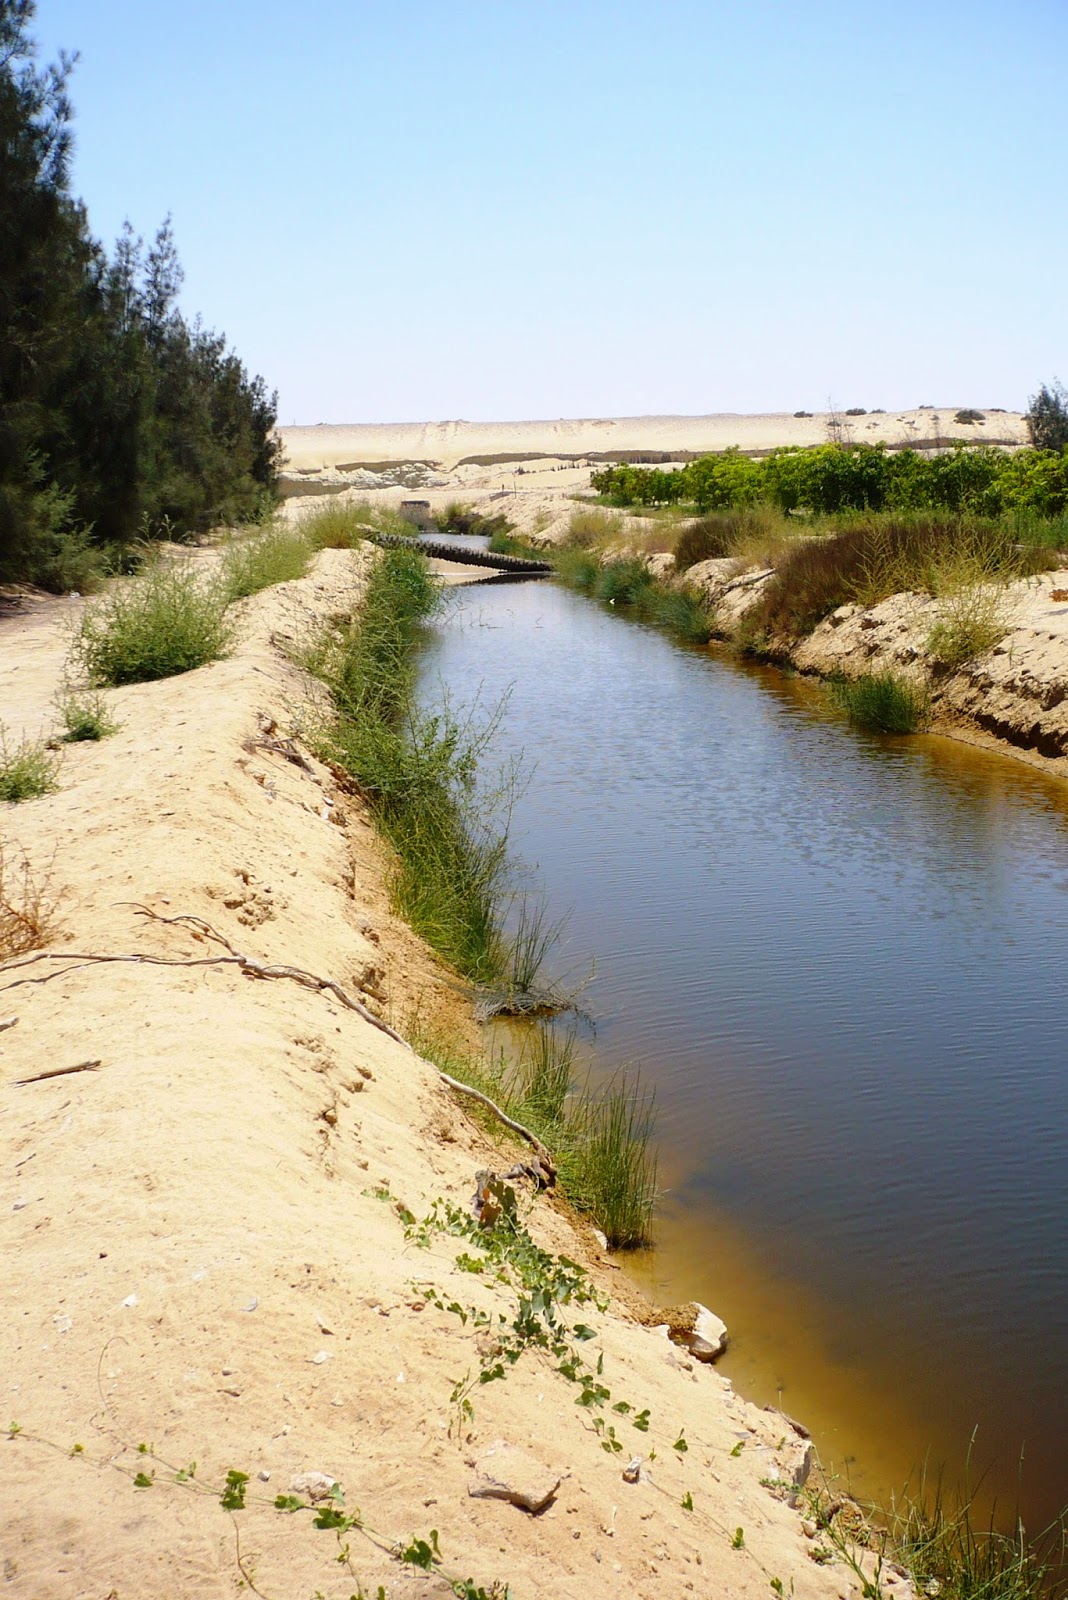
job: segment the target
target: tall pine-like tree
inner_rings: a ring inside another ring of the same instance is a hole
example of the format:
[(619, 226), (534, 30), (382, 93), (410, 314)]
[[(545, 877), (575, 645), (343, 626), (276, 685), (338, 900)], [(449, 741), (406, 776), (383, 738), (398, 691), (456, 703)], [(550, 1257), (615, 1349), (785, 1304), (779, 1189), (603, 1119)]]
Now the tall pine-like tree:
[(177, 303), (183, 275), (168, 217), (148, 250), (127, 224), (110, 260), (91, 234), (84, 209), (69, 192), (72, 109), (67, 91), (74, 57), (40, 68), (30, 33), (36, 0), (0, 0), (0, 577), (63, 582), (75, 554), (88, 543), (113, 544), (165, 527), (178, 535), (253, 515), (276, 490), (279, 450), (274, 434), (277, 408), (262, 379), (250, 376), (224, 339), (186, 322)]

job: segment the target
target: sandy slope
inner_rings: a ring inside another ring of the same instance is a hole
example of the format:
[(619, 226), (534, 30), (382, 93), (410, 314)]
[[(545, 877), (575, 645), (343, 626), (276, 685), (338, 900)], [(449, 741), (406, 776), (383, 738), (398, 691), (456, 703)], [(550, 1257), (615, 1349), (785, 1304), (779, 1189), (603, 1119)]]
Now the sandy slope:
[[(805, 419), (787, 414), (727, 414), (703, 416), (661, 416), (501, 422), (446, 421), (417, 423), (303, 426), (279, 429), (289, 468), (295, 470), (402, 461), (426, 462), (448, 472), (470, 457), (496, 455), (564, 457), (611, 451), (716, 451), (734, 446), (753, 451), (779, 446), (825, 443), (830, 415), (824, 412)], [(986, 437), (1026, 442), (1026, 430), (1020, 413), (987, 412), (985, 422), (959, 427), (951, 420), (961, 404), (839, 418), (841, 425), (856, 442), (897, 444), (942, 433), (960, 435), (980, 443)]]
[[(105, 743), (66, 749), (59, 793), (0, 812), (8, 860), (22, 848), (57, 900), (52, 950), (71, 961), (0, 971), (0, 1017), (19, 1017), (0, 1037), (0, 1358), (5, 1411), (24, 1431), (0, 1442), (0, 1569), (5, 1593), (23, 1600), (129, 1600), (256, 1593), (282, 1600), (318, 1594), (446, 1595), (444, 1577), (397, 1565), (386, 1550), (353, 1533), (349, 1566), (339, 1565), (335, 1535), (269, 1506), (299, 1472), (327, 1473), (388, 1544), (437, 1529), (449, 1572), (485, 1585), (507, 1580), (518, 1600), (767, 1596), (772, 1575), (805, 1598), (857, 1593), (847, 1569), (813, 1565), (797, 1515), (759, 1480), (793, 1476), (805, 1449), (786, 1422), (736, 1400), (728, 1383), (616, 1309), (583, 1313), (604, 1356), (604, 1383), (653, 1418), (645, 1436), (617, 1417), (627, 1456), (656, 1450), (650, 1482), (623, 1483), (620, 1458), (602, 1451), (571, 1385), (535, 1353), (475, 1396), (475, 1415), (461, 1439), (449, 1436), (451, 1386), (479, 1362), (473, 1329), (429, 1303), (415, 1283), (436, 1282), (446, 1298), (506, 1311), (505, 1289), (457, 1269), (458, 1243), (437, 1236), (425, 1252), (406, 1242), (394, 1198), (421, 1216), (437, 1195), (466, 1205), (475, 1170), (501, 1160), (425, 1062), (321, 991), (243, 976), (234, 966), (80, 965), (79, 951), (204, 959), (220, 952), (188, 926), (145, 922), (135, 908), (205, 919), (244, 952), (329, 975), (398, 1022), (457, 1006), (455, 991), (427, 953), (388, 913), (382, 854), (359, 807), (317, 763), (309, 773), (268, 751), (245, 748), (265, 717), (298, 724), (312, 690), (278, 647), (357, 598), (361, 557), (326, 551), (308, 578), (244, 603), (241, 644), (230, 659), (182, 677), (114, 694), (122, 731)], [(9, 725), (40, 726), (62, 668), (67, 602), (40, 602), (0, 622), (0, 702)], [(522, 1446), (563, 1478), (554, 1504), (537, 1519), (505, 1502), (469, 1498), (474, 1461), (498, 1438)], [(257, 1502), (232, 1519), (212, 1492), (231, 1467), (250, 1473)], [(553, 1249), (588, 1250), (564, 1219), (540, 1201), (530, 1225)], [(22, 1084), (18, 1081), (90, 1058), (99, 1069)], [(196, 1461), (193, 1483), (175, 1484), (170, 1469)], [(137, 1470), (155, 1475), (151, 1489), (132, 1485)], [(689, 1452), (671, 1448), (683, 1428)]]

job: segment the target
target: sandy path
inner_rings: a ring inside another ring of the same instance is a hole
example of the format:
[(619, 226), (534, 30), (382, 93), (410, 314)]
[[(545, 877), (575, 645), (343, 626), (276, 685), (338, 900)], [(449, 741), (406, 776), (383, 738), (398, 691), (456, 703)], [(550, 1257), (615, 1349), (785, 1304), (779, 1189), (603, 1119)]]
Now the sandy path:
[[(450, 1436), (452, 1385), (480, 1362), (473, 1327), (434, 1307), (413, 1284), (433, 1280), (447, 1299), (510, 1315), (506, 1290), (457, 1267), (458, 1241), (435, 1237), (424, 1251), (406, 1241), (394, 1198), (421, 1216), (438, 1195), (466, 1206), (475, 1171), (500, 1159), (425, 1063), (321, 992), (246, 977), (232, 967), (78, 966), (74, 952), (103, 951), (200, 958), (213, 951), (190, 931), (140, 920), (130, 902), (204, 918), (252, 955), (329, 974), (400, 1023), (458, 1005), (445, 973), (388, 911), (382, 854), (359, 807), (317, 763), (310, 774), (269, 752), (245, 749), (263, 717), (299, 723), (313, 690), (278, 647), (357, 600), (363, 567), (360, 555), (325, 551), (308, 578), (243, 603), (241, 641), (230, 660), (111, 696), (122, 729), (109, 741), (64, 750), (59, 793), (0, 811), (0, 834), (10, 855), (22, 850), (58, 899), (52, 952), (72, 952), (71, 966), (0, 971), (0, 1017), (19, 1017), (0, 1037), (0, 1366), (6, 1411), (23, 1432), (0, 1443), (0, 1564), (5, 1592), (22, 1600), (136, 1600), (147, 1596), (306, 1595), (446, 1595), (444, 1577), (405, 1566), (355, 1532), (347, 1567), (333, 1533), (274, 1510), (269, 1499), (309, 1469), (335, 1477), (387, 1544), (437, 1529), (448, 1572), (484, 1585), (507, 1580), (516, 1599), (768, 1595), (772, 1575), (804, 1597), (856, 1593), (848, 1570), (813, 1566), (797, 1515), (759, 1480), (793, 1474), (804, 1448), (786, 1424), (735, 1399), (727, 1382), (624, 1314), (584, 1309), (611, 1393), (652, 1414), (644, 1436), (616, 1417), (626, 1447), (622, 1459), (601, 1449), (572, 1386), (535, 1352), (477, 1393), (462, 1439)], [(42, 602), (0, 622), (0, 683), (10, 726), (40, 726), (62, 671), (64, 602)], [(555, 1502), (537, 1519), (505, 1502), (469, 1498), (474, 1461), (498, 1438), (524, 1447), (563, 1478)], [(542, 1201), (530, 1225), (550, 1247), (581, 1253), (588, 1246)], [(257, 1502), (231, 1518), (216, 1495), (229, 1468), (249, 1473)], [(656, 1448), (651, 1482), (624, 1484), (620, 1461)], [(95, 1058), (100, 1068), (19, 1086), (21, 1078)], [(196, 1462), (195, 1479), (177, 1484), (170, 1469)], [(730, 1548), (735, 1527), (745, 1527), (745, 1550)], [(672, 1450), (682, 1428), (690, 1450)]]

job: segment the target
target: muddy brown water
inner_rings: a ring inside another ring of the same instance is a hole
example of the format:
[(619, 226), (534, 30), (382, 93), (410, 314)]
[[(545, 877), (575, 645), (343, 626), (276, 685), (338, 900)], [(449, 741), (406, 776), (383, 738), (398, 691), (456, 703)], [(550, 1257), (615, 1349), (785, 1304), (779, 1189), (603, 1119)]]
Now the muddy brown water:
[(733, 1342), (721, 1368), (757, 1403), (780, 1405), (812, 1428), (822, 1460), (862, 1494), (881, 1499), (942, 1461), (955, 1482), (970, 1450), (972, 1476), (1036, 1532), (1068, 1499), (1068, 786), (1006, 757), (935, 737), (892, 739), (858, 734), (832, 712), (820, 687), (675, 641), (555, 585), (456, 588), (422, 664), (422, 696), (489, 706), (510, 692), (495, 750), (524, 758), (529, 779), (515, 806), (511, 840), (554, 915), (569, 915), (552, 967), (572, 977), (597, 966), (584, 998), (597, 1023), (588, 1047), (597, 1073), (636, 1063), (655, 1090), (663, 1201), (653, 1248), (628, 1267), (661, 1303), (697, 1297), (727, 1320)]

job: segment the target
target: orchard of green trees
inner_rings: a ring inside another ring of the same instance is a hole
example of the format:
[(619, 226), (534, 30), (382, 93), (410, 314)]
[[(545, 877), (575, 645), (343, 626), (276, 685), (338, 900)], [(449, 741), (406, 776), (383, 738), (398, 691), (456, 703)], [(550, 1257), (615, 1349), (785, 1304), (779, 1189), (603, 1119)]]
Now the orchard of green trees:
[(803, 509), (823, 515), (852, 510), (944, 509), (990, 516), (1021, 512), (1042, 518), (1062, 516), (1068, 508), (1068, 395), (1057, 382), (1032, 399), (1027, 418), (1032, 447), (1010, 452), (994, 447), (956, 443), (949, 449), (929, 456), (912, 449), (889, 450), (883, 445), (826, 445), (776, 450), (756, 460), (735, 449), (697, 459), (674, 471), (625, 465), (608, 467), (591, 475), (591, 487), (616, 505), (694, 504), (699, 512), (764, 503), (788, 512)]
[(251, 377), (223, 337), (185, 319), (176, 302), (183, 276), (168, 218), (147, 250), (128, 224), (110, 255), (92, 235), (83, 204), (69, 191), (72, 110), (68, 92), (72, 58), (40, 67), (30, 32), (37, 0), (0, 0), (0, 579), (33, 581), (57, 589), (76, 587), (140, 536), (188, 535), (216, 524), (253, 518), (274, 500), (277, 484), (276, 400), (259, 377)]

